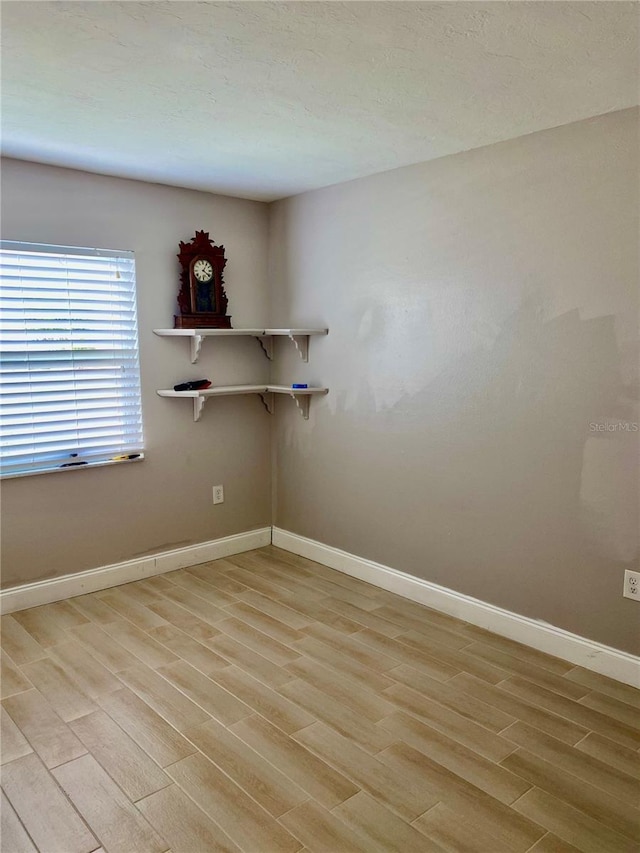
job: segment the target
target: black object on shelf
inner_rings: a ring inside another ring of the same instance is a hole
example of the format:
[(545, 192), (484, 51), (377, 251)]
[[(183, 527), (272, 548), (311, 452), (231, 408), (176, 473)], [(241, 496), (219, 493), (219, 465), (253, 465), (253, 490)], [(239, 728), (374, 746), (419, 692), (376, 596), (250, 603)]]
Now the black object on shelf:
[(212, 383), (206, 379), (196, 380), (175, 385), (173, 390), (178, 392), (185, 391), (202, 390), (211, 387)]

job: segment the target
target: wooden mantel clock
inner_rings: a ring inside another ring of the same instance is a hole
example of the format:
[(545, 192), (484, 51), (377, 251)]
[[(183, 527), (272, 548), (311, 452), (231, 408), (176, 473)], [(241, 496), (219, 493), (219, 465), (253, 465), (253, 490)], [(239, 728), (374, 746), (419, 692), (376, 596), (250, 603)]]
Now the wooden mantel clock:
[(227, 314), (227, 299), (223, 284), (223, 270), (226, 264), (224, 253), (224, 246), (215, 246), (209, 238), (209, 233), (204, 231), (196, 231), (195, 236), (189, 243), (180, 241), (178, 257), (181, 267), (181, 286), (178, 296), (180, 315), (174, 316), (174, 328), (231, 328), (231, 318)]

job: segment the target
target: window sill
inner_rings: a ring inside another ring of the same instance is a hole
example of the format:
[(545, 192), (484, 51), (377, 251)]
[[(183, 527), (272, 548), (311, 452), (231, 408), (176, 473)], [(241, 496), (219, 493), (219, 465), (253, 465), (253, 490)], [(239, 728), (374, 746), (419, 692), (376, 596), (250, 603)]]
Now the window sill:
[(143, 461), (145, 453), (141, 453), (134, 458), (114, 459), (84, 464), (78, 464), (47, 469), (21, 472), (15, 473), (0, 474), (0, 480), (6, 480), (64, 472), (93, 470), (109, 466), (120, 465), (126, 465)]

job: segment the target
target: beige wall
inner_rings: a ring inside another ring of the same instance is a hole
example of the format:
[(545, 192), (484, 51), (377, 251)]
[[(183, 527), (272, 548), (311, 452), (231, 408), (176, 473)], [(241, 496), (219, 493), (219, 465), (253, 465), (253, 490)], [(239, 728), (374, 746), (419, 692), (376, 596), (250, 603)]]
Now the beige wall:
[(273, 206), (271, 224), (272, 320), (328, 324), (329, 338), (312, 342), (311, 362), (305, 369), (291, 357), (282, 368), (300, 380), (320, 380), (330, 387), (329, 397), (312, 404), (310, 423), (300, 430), (293, 412), (280, 409), (274, 432), (277, 477), (275, 523), (281, 527), (622, 649), (639, 650), (640, 606), (621, 597), (624, 568), (638, 568), (638, 433), (593, 431), (590, 423), (638, 423), (638, 227), (637, 112), (626, 111), (295, 197)]
[[(2, 168), (2, 236), (6, 239), (131, 249), (136, 252), (146, 455), (144, 463), (7, 480), (2, 485), (2, 581), (4, 586), (98, 566), (267, 525), (271, 520), (269, 437), (272, 422), (255, 397), (211, 401), (196, 425), (187, 402), (157, 398), (155, 389), (205, 375), (217, 383), (247, 382), (268, 377), (268, 364), (254, 340), (206, 341), (199, 365), (189, 365), (186, 342), (156, 338), (151, 329), (171, 325), (178, 283), (176, 244), (202, 227), (227, 248), (226, 284), (235, 325), (329, 325), (329, 338), (312, 340), (309, 366), (282, 345), (274, 379), (326, 383), (331, 395), (313, 402), (307, 424), (287, 401), (277, 407), (273, 442), (275, 523), (285, 528), (619, 648), (638, 651), (640, 607), (621, 597), (623, 569), (638, 565), (638, 433), (594, 431), (590, 424), (638, 423), (638, 262), (637, 112), (626, 111), (267, 205), (8, 160)], [(212, 507), (211, 485), (225, 484), (225, 505)], [(270, 285), (265, 260), (270, 245)]]
[[(136, 258), (144, 423), (147, 457), (143, 462), (97, 469), (60, 472), (2, 482), (2, 582), (5, 586), (100, 566), (157, 551), (196, 543), (270, 524), (269, 418), (256, 396), (209, 401), (200, 423), (194, 424), (191, 405), (187, 401), (159, 399), (154, 391), (186, 379), (207, 377), (222, 385), (266, 380), (269, 365), (254, 339), (205, 342), (199, 365), (190, 365), (186, 341), (160, 339), (151, 329), (172, 326), (179, 283), (176, 255), (179, 240), (189, 240), (197, 229), (209, 230), (215, 241), (225, 244), (228, 262), (224, 278), (234, 325), (261, 325), (267, 320), (267, 269), (268, 206), (264, 204), (14, 161), (5, 159), (2, 170), (2, 237), (8, 239), (58, 244), (134, 250)], [(225, 485), (225, 504), (212, 506), (212, 485)]]

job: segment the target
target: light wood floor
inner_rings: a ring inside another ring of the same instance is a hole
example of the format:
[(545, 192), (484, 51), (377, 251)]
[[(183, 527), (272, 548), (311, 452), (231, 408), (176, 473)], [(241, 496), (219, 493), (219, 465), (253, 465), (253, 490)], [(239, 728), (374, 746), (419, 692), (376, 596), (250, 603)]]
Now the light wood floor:
[(639, 853), (640, 749), (639, 691), (412, 603), (311, 562), (270, 548), (10, 615), (2, 622), (2, 851), (161, 853), (228, 851), (248, 853), (414, 851), (584, 853)]

